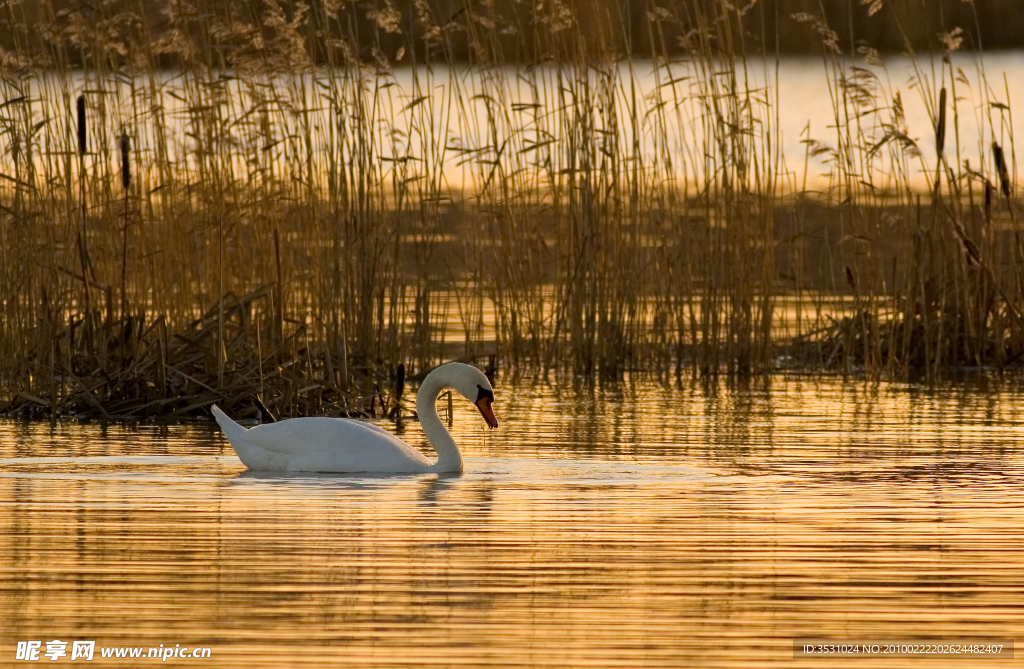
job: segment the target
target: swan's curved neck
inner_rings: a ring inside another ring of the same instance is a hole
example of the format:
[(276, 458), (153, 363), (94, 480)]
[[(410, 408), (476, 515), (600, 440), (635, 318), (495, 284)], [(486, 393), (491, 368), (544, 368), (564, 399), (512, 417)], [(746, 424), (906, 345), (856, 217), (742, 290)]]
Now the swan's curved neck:
[(454, 440), (443, 424), (437, 412), (436, 401), (442, 391), (447, 387), (444, 382), (432, 374), (427, 376), (418, 391), (416, 405), (419, 418), (424, 433), (438, 454), (438, 459), (432, 469), (439, 472), (461, 472), (463, 468), (463, 462), (461, 454)]

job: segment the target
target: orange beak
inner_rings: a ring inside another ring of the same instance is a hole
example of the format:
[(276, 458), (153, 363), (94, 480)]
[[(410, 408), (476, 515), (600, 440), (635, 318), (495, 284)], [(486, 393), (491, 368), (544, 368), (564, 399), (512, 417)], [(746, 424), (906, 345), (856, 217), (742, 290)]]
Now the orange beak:
[(476, 405), (480, 411), (489, 428), (493, 429), (498, 427), (498, 422), (491, 407), (492, 400), (488, 397), (481, 397), (476, 403)]

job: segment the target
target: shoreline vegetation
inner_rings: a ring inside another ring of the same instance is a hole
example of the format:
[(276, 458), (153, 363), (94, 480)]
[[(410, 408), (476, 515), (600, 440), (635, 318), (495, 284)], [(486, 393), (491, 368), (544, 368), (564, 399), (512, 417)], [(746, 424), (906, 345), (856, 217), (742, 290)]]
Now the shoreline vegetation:
[[(448, 359), (467, 359), (493, 370), (615, 378), (632, 371), (669, 376), (751, 375), (792, 368), (902, 379), (939, 379), (951, 369), (1019, 367), (1024, 349), (1024, 261), (1008, 81), (989, 81), (979, 52), (967, 72), (951, 55), (983, 42), (976, 3), (958, 2), (970, 20), (934, 35), (935, 54), (910, 56), (917, 72), (909, 89), (897, 89), (878, 74), (883, 59), (855, 29), (882, 16), (899, 28), (909, 22), (900, 3), (850, 2), (842, 34), (818, 3), (783, 17), (775, 4), (695, 0), (664, 6), (601, 4), (591, 12), (563, 2), (466, 4), (446, 9), (429, 3), (239, 2), (3, 3), (10, 34), (0, 42), (0, 347), (0, 414), (172, 421), (203, 416), (215, 401), (233, 416), (388, 415), (402, 392), (394, 371), (403, 366), (414, 375)], [(778, 64), (784, 21), (818, 51), (835, 121), (825, 139), (806, 138), (804, 155), (784, 156), (779, 135)], [(935, 136), (916, 140), (908, 134), (903, 95), (916, 95), (928, 110)], [(788, 165), (814, 158), (829, 166), (821, 188), (794, 183)], [(654, 87), (642, 91), (632, 65), (640, 56), (653, 62)], [(916, 29), (949, 18), (911, 14)], [(399, 67), (408, 79), (404, 97), (394, 97)], [(968, 117), (980, 135), (965, 135)]]

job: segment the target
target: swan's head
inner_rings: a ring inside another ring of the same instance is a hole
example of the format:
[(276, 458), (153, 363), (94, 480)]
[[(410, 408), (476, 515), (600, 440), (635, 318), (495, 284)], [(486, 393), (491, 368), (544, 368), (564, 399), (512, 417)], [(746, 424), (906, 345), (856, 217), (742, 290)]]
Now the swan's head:
[(465, 397), (475, 404), (489, 427), (493, 429), (498, 427), (498, 422), (492, 410), (494, 395), (492, 387), (485, 375), (476, 367), (461, 363), (449, 363), (435, 370), (439, 373), (443, 369), (445, 376), (444, 381)]

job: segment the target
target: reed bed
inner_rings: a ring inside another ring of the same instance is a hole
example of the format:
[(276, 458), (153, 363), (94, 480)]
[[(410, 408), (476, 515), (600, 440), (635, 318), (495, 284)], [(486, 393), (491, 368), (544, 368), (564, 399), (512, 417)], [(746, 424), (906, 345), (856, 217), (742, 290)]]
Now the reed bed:
[[(778, 118), (779, 17), (757, 1), (743, 8), (716, 1), (636, 6), (602, 3), (585, 12), (558, 1), (533, 6), (274, 2), (2, 4), (12, 32), (0, 56), (1, 308), (0, 410), (23, 414), (147, 418), (195, 417), (216, 401), (239, 413), (278, 415), (388, 411), (389, 377), (401, 363), (418, 372), (447, 359), (496, 360), (507, 369), (616, 377), (629, 370), (701, 375), (760, 373), (786, 365), (895, 377), (937, 377), (956, 367), (1006, 368), (1021, 357), (1024, 283), (1008, 84), (988, 81), (980, 54), (969, 73), (953, 62), (971, 26), (944, 31), (933, 53), (911, 56), (918, 69), (910, 90), (888, 82), (880, 56), (854, 32), (842, 37), (830, 27), (824, 8), (785, 19), (818, 43), (835, 117), (830, 137), (806, 138), (804, 156), (783, 155)], [(934, 145), (909, 137), (904, 110), (908, 93), (919, 96), (933, 121)], [(789, 164), (825, 159), (829, 171), (814, 189), (794, 178)], [(874, 1), (850, 7), (869, 18), (886, 7)], [(977, 165), (963, 158), (970, 145), (983, 157)], [(979, 136), (961, 134), (969, 115)]]

